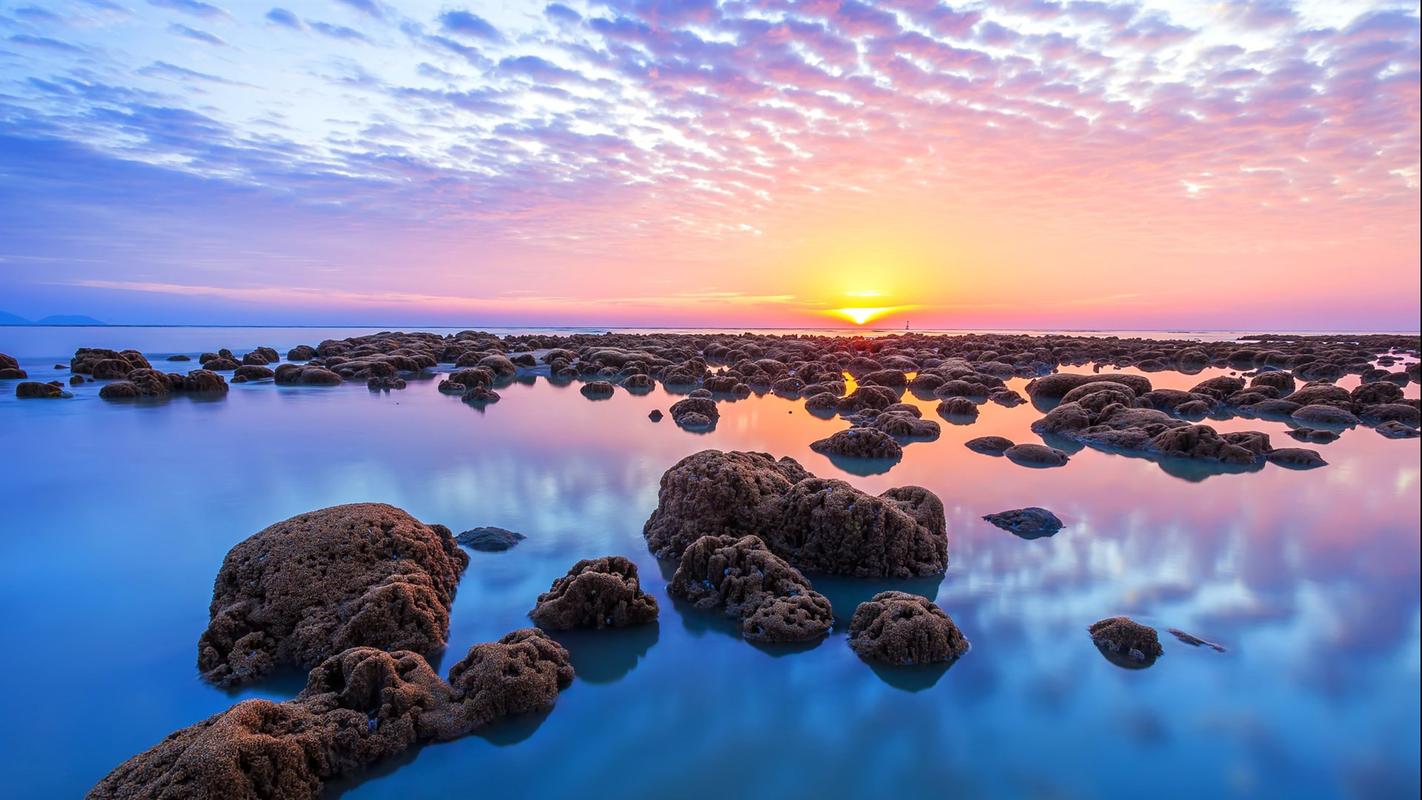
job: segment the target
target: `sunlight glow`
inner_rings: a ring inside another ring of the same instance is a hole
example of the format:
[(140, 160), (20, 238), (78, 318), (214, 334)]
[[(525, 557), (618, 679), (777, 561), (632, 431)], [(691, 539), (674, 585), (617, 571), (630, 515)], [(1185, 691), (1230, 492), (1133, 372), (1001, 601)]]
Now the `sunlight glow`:
[(882, 317), (898, 309), (895, 305), (888, 307), (850, 307), (831, 309), (828, 313), (842, 317), (858, 325), (863, 325), (871, 321)]

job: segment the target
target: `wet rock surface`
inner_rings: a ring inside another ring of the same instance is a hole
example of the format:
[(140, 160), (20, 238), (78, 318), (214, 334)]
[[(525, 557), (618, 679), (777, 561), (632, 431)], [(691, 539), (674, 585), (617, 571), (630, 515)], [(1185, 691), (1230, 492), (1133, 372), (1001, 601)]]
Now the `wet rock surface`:
[(564, 630), (582, 628), (613, 628), (654, 622), (659, 614), (656, 599), (642, 591), (636, 565), (625, 557), (608, 556), (600, 558), (579, 561), (563, 576), (554, 581), (549, 591), (541, 594), (529, 616), (541, 629)]
[(574, 673), (565, 649), (540, 631), (521, 628), (492, 643), (475, 645), (450, 671), (448, 682), (440, 678), (419, 653), (358, 646), (333, 655), (312, 668), (303, 691), (290, 701), (247, 700), (174, 734), (115, 768), (86, 795), (92, 800), (124, 800), (159, 797), (174, 800), (247, 800), (260, 797), (299, 800), (319, 798), (327, 781), (358, 771), (424, 743), (454, 739), (506, 716), (551, 709), (560, 690), (571, 682)]
[(876, 428), (868, 427), (855, 427), (837, 432), (829, 437), (811, 443), (810, 448), (817, 452), (855, 458), (895, 459), (902, 458), (903, 448), (892, 436)]
[(1069, 460), (1069, 456), (1064, 452), (1058, 449), (1038, 444), (1027, 443), (1010, 446), (1003, 451), (1003, 455), (1009, 460), (1018, 465), (1039, 468), (1048, 468), (1064, 466)]
[(235, 686), (261, 677), (284, 665), (311, 667), (335, 653), (358, 645), (431, 654), (443, 649), (448, 632), (449, 612), (456, 585), (469, 560), (443, 526), (425, 525), (399, 509), (384, 504), (366, 503), (331, 507), (296, 516), (273, 525), (236, 545), (227, 555), (215, 581), (208, 628), (200, 637), (198, 664), (204, 678), (221, 686)]
[(862, 659), (887, 665), (903, 666), (952, 662), (969, 650), (969, 642), (944, 610), (928, 598), (899, 591), (886, 591), (859, 605), (852, 616), (849, 628), (849, 645)]
[(830, 601), (816, 591), (801, 573), (770, 550), (759, 536), (702, 536), (683, 552), (676, 572), (668, 586), (669, 594), (686, 600), (701, 609), (721, 609), (727, 616), (741, 620), (743, 635), (747, 640), (765, 642), (798, 642), (824, 637), (834, 622)]

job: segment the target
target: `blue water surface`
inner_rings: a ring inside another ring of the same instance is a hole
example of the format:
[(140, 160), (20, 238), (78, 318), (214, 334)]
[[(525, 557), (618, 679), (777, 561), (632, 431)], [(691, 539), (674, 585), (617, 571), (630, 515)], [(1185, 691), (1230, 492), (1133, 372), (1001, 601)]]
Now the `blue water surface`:
[[(456, 530), (497, 524), (529, 537), (507, 553), (474, 553), (455, 600), (445, 669), (473, 645), (524, 625), (535, 597), (577, 559), (617, 553), (634, 559), (663, 610), (656, 626), (561, 635), (579, 675), (548, 714), (505, 721), (462, 740), (426, 747), (330, 790), (344, 798), (543, 797), (1299, 797), (1415, 798), (1419, 775), (1419, 445), (1357, 428), (1319, 449), (1330, 466), (1304, 473), (1271, 466), (1251, 474), (1207, 476), (1088, 449), (1059, 470), (1032, 470), (965, 450), (964, 440), (993, 433), (1036, 442), (1027, 429), (1040, 410), (987, 405), (973, 426), (945, 425), (939, 441), (908, 445), (903, 462), (876, 476), (849, 475), (807, 446), (845, 424), (806, 415), (801, 403), (768, 396), (724, 404), (718, 428), (700, 436), (646, 418), (673, 400), (661, 390), (596, 402), (539, 378), (499, 390), (504, 400), (480, 412), (436, 391), (433, 377), (388, 394), (356, 384), (318, 388), (236, 385), (224, 399), (109, 404), (87, 383), (68, 401), (17, 401), (11, 381), (0, 382), (0, 424), (7, 453), (0, 471), (0, 607), (7, 611), (7, 656), (0, 660), (0, 768), (7, 797), (77, 797), (124, 759), (245, 697), (290, 698), (303, 682), (292, 673), (232, 694), (201, 683), (194, 662), (216, 571), (230, 546), (273, 522), (310, 509), (354, 501), (385, 501)], [(947, 505), (951, 565), (945, 578), (900, 583), (811, 576), (846, 621), (857, 603), (888, 587), (934, 596), (973, 642), (971, 652), (947, 670), (873, 669), (848, 650), (843, 624), (816, 647), (768, 648), (745, 643), (730, 623), (667, 597), (670, 567), (649, 556), (641, 533), (664, 469), (702, 448), (765, 450), (873, 492), (908, 483), (930, 487)], [(1159, 628), (1166, 654), (1148, 670), (1124, 670), (1103, 659), (1084, 630), (1093, 620), (1124, 613)], [(135, 344), (154, 354), (318, 341), (302, 331), (148, 329)], [(1053, 509), (1068, 526), (1052, 538), (1024, 540), (982, 522), (981, 515), (1031, 504)], [(72, 341), (35, 335), (15, 347), (0, 329), (0, 345), (40, 380), (68, 377), (53, 366)], [(1226, 646), (1226, 653), (1185, 645), (1164, 632), (1174, 626)], [(1261, 429), (1290, 445), (1280, 422), (1225, 420), (1219, 429)], [(1196, 375), (1151, 374), (1156, 386), (1188, 387), (1219, 370)]]

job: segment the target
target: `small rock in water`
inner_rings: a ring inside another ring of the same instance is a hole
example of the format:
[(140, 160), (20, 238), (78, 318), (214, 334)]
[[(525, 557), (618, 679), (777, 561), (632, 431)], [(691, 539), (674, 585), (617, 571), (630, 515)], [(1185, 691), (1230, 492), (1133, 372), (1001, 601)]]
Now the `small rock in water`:
[(1063, 524), (1057, 516), (1048, 510), (1040, 507), (1029, 507), (985, 515), (983, 519), (1000, 528), (1006, 530), (1026, 539), (1032, 539), (1050, 536), (1061, 530)]
[(664, 417), (663, 412), (658, 409), (654, 409), (654, 410), (650, 412), (648, 416), (649, 420), (655, 422), (659, 422)]
[(1398, 439), (1417, 438), (1420, 434), (1418, 430), (1407, 426), (1400, 422), (1394, 421), (1389, 421), (1381, 424), (1376, 427), (1376, 431), (1381, 435), (1390, 439)]
[(1035, 444), (1018, 444), (1006, 449), (1003, 454), (1012, 462), (1021, 466), (1044, 468), (1064, 466), (1069, 460), (1069, 456), (1063, 451), (1043, 445)]
[(1008, 449), (1014, 446), (1014, 442), (1006, 437), (996, 436), (985, 436), (969, 440), (964, 444), (967, 448), (976, 452), (989, 455), (1000, 456)]
[(1202, 646), (1207, 647), (1221, 653), (1226, 652), (1226, 648), (1221, 645), (1198, 637), (1178, 629), (1174, 628), (1168, 628), (1168, 632), (1175, 636), (1179, 641), (1192, 646)]
[(494, 552), (503, 551), (511, 548), (526, 537), (522, 534), (495, 526), (481, 526), (464, 531), (455, 537), (456, 542), (471, 549), (484, 552)]
[(850, 623), (849, 646), (863, 659), (888, 665), (899, 666), (952, 662), (969, 650), (969, 642), (944, 610), (927, 598), (899, 591), (886, 591), (857, 606)]
[(1163, 652), (1155, 630), (1126, 617), (1120, 616), (1101, 620), (1090, 626), (1089, 631), (1093, 641), (1104, 656), (1114, 664), (1127, 668), (1142, 668), (1150, 666)]

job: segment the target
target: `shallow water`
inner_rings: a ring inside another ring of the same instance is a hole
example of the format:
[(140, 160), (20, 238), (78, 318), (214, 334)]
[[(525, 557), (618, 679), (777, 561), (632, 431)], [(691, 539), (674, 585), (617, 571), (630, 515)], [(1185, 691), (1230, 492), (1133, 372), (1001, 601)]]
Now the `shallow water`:
[[(1141, 459), (1082, 450), (1063, 469), (1033, 470), (966, 450), (964, 440), (993, 433), (1035, 442), (1027, 427), (1041, 411), (985, 405), (976, 425), (945, 424), (939, 441), (907, 445), (903, 461), (882, 475), (850, 476), (807, 446), (846, 424), (807, 415), (800, 402), (765, 396), (725, 404), (716, 430), (696, 435), (646, 417), (672, 400), (662, 391), (595, 402), (541, 379), (500, 389), (503, 401), (480, 412), (418, 380), (405, 391), (378, 395), (357, 384), (318, 389), (236, 384), (225, 400), (116, 405), (97, 400), (97, 383), (78, 387), (73, 401), (16, 401), (11, 380), (0, 385), (0, 426), (9, 449), (0, 490), (0, 606), (8, 610), (8, 657), (0, 661), (0, 768), (7, 797), (76, 797), (122, 760), (243, 697), (289, 698), (302, 684), (294, 674), (233, 694), (200, 683), (193, 665), (215, 574), (228, 547), (274, 521), (314, 508), (354, 501), (385, 501), (455, 530), (497, 524), (529, 535), (508, 553), (474, 553), (455, 601), (445, 669), (471, 645), (524, 625), (535, 596), (580, 557), (629, 555), (663, 608), (656, 627), (563, 635), (579, 675), (547, 716), (509, 720), (463, 740), (427, 747), (330, 792), (349, 799), (462, 795), (747, 797), (980, 796), (1415, 797), (1419, 786), (1419, 445), (1359, 428), (1318, 449), (1331, 464), (1306, 473), (1269, 466), (1250, 474), (1200, 476)], [(951, 566), (943, 580), (893, 582), (815, 578), (842, 620), (866, 597), (893, 584), (936, 597), (972, 642), (972, 651), (946, 671), (874, 670), (851, 654), (842, 626), (813, 648), (759, 648), (740, 640), (731, 624), (668, 599), (665, 568), (648, 554), (640, 532), (666, 467), (702, 448), (751, 449), (795, 457), (816, 474), (843, 478), (870, 492), (912, 483), (932, 488), (947, 505)], [(1123, 613), (1159, 628), (1166, 654), (1148, 670), (1124, 670), (1105, 661), (1084, 632), (1087, 624)], [(319, 340), (308, 331), (224, 333), (221, 341), (194, 338), (187, 328), (134, 343), (158, 353)], [(1068, 526), (1050, 539), (1023, 540), (983, 522), (980, 515), (1029, 504), (1052, 508)], [(18, 355), (35, 380), (60, 376), (50, 347), (29, 356), (0, 334), (0, 350)], [(1217, 428), (1267, 430), (1277, 446), (1294, 445), (1279, 422), (1230, 419)], [(1227, 646), (1225, 653), (1184, 645), (1164, 632), (1173, 626)], [(1151, 373), (1155, 385), (1185, 388), (1222, 370), (1197, 374)]]

